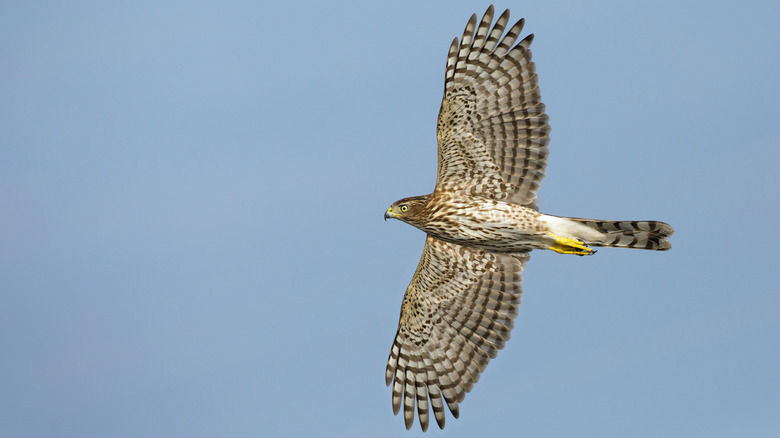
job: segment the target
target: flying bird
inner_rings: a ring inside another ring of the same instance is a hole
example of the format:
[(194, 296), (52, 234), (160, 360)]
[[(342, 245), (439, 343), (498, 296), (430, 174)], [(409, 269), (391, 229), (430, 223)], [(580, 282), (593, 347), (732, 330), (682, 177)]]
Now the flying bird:
[(522, 273), (532, 249), (547, 249), (563, 254), (590, 255), (596, 252), (592, 247), (612, 247), (669, 250), (673, 228), (664, 222), (595, 220), (549, 215), (538, 212), (537, 193), (547, 165), (550, 126), (541, 98), (530, 48), (532, 34), (517, 42), (525, 21), (521, 19), (504, 33), (509, 19), (508, 9), (493, 23), (494, 9), (491, 4), (480, 21), (472, 15), (459, 41), (456, 37), (450, 47), (446, 63), (444, 95), (437, 120), (438, 166), (436, 186), (431, 194), (402, 199), (392, 204), (383, 216), (411, 224), (427, 234), (422, 257), (403, 298), (399, 323), (386, 368), (386, 384), (392, 387), (392, 404), (395, 415), (402, 407), (407, 430), (412, 427), (416, 410), (422, 430), (427, 430), (431, 409), (439, 428), (445, 427), (445, 404), (456, 419), (459, 415), (459, 405), (478, 379), (488, 363), (507, 342), (520, 304)]

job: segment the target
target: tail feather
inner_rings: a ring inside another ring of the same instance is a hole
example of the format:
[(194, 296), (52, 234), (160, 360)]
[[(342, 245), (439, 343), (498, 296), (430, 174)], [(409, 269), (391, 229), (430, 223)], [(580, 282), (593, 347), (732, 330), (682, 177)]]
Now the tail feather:
[(672, 227), (666, 223), (658, 221), (611, 221), (564, 217), (548, 215), (541, 215), (541, 219), (548, 225), (549, 231), (555, 235), (581, 241), (588, 245), (598, 247), (621, 247), (664, 251), (671, 249), (671, 244), (668, 239), (673, 233)]
[(586, 244), (598, 247), (621, 247), (663, 251), (671, 249), (671, 244), (668, 238), (673, 234), (674, 230), (669, 224), (658, 221), (612, 221), (575, 218), (565, 218), (598, 232), (599, 236), (592, 233), (585, 233), (589, 236), (582, 236)]

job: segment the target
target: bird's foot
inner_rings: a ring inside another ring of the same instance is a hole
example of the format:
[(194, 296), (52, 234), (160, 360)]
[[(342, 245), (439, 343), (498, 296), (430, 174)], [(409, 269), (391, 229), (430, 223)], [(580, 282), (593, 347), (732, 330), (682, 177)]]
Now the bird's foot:
[(558, 236), (552, 233), (548, 233), (556, 243), (547, 248), (561, 254), (588, 255), (595, 254), (597, 251), (585, 245), (582, 241), (574, 239)]

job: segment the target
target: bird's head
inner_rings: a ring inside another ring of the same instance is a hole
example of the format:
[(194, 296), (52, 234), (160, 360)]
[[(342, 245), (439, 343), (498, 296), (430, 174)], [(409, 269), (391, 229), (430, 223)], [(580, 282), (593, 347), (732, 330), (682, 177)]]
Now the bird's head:
[(424, 217), (424, 215), (427, 210), (428, 200), (429, 196), (421, 196), (401, 199), (392, 204), (384, 214), (384, 219), (393, 218), (409, 223), (414, 224)]

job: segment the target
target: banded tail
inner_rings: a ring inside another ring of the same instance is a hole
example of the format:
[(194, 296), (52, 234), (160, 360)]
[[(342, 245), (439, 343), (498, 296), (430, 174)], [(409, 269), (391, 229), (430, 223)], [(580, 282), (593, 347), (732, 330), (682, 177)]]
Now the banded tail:
[(564, 237), (579, 240), (587, 245), (598, 247), (619, 247), (664, 251), (671, 249), (671, 244), (668, 238), (675, 232), (669, 224), (658, 221), (614, 221), (561, 217), (546, 215), (542, 215), (542, 219), (546, 221), (552, 234)]

